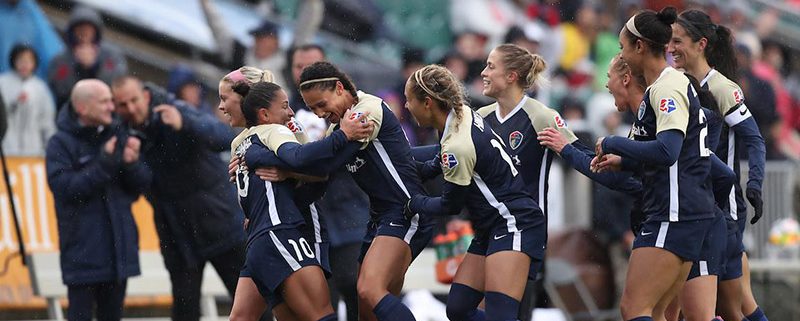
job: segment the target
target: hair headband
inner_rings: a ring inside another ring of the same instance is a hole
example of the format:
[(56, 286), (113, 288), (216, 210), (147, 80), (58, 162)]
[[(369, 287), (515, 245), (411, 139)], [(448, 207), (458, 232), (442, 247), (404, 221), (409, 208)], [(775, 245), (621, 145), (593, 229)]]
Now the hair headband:
[(329, 77), (327, 78), (313, 79), (305, 81), (301, 83), (300, 83), (298, 87), (301, 88), (305, 86), (306, 85), (314, 83), (329, 81), (335, 81), (333, 80), (339, 81), (339, 78), (335, 77)]
[(244, 82), (248, 83), (247, 82), (247, 80), (239, 69), (237, 69), (233, 71), (226, 75), (226, 78), (230, 79), (233, 83)]
[(635, 18), (638, 15), (634, 15), (626, 22), (625, 26), (627, 30), (637, 37), (651, 42), (656, 43), (656, 42), (648, 38), (643, 36), (637, 29), (634, 22)]
[(445, 100), (441, 98), (426, 86), (422, 79), (422, 69), (418, 69), (414, 74), (415, 80), (420, 87), (429, 95), (438, 100), (444, 102)]

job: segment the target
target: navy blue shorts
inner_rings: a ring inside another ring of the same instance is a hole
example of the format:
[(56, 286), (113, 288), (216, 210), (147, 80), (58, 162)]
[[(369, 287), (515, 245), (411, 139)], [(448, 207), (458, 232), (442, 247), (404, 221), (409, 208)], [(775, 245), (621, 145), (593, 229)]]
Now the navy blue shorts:
[(314, 243), (309, 243), (298, 229), (282, 229), (278, 230), (271, 230), (251, 241), (250, 247), (248, 249), (245, 263), (240, 273), (240, 277), (251, 277), (260, 292), (272, 309), (281, 303), (283, 299), (278, 289), (285, 279), (301, 268), (309, 266), (321, 266), (317, 260)]
[(742, 256), (744, 249), (742, 238), (742, 234), (739, 228), (738, 222), (729, 220), (727, 220), (727, 224), (728, 228), (726, 248), (725, 252), (724, 273), (720, 276), (720, 280), (724, 281), (736, 279), (742, 276)]
[(709, 233), (707, 233), (702, 246), (699, 260), (694, 261), (687, 280), (690, 280), (696, 277), (710, 275), (720, 276), (724, 272), (725, 252), (727, 245), (727, 239), (728, 233), (726, 220), (723, 216), (719, 216), (713, 219), (713, 224)]
[(649, 220), (644, 222), (639, 232), (635, 237), (633, 249), (644, 247), (651, 247), (662, 248), (671, 252), (686, 261), (694, 261), (699, 260), (703, 244), (707, 234), (711, 231), (712, 226), (715, 220), (714, 218), (701, 219), (689, 221), (665, 222), (653, 220)]
[(528, 279), (535, 280), (537, 275), (541, 270), (547, 241), (546, 224), (540, 224), (540, 225), (528, 228), (518, 232), (508, 232), (506, 227), (495, 229), (495, 233), (477, 233), (471, 243), (468, 249), (468, 253), (483, 256), (488, 256), (495, 253), (503, 251), (517, 251), (527, 254), (531, 259), (531, 265), (529, 270)]
[(429, 243), (433, 236), (433, 230), (434, 224), (430, 218), (422, 217), (417, 213), (412, 220), (407, 220), (401, 212), (396, 213), (386, 213), (376, 218), (372, 218), (368, 224), (367, 230), (362, 243), (361, 252), (358, 258), (358, 263), (362, 262), (375, 237), (380, 236), (390, 236), (398, 238), (406, 242), (410, 247), (412, 255), (412, 261), (416, 258)]

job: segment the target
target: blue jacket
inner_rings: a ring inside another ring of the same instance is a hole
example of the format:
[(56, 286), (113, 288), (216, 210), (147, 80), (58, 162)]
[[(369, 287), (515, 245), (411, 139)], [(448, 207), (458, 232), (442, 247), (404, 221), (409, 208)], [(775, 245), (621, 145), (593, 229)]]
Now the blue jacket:
[[(153, 172), (153, 185), (147, 196), (154, 208), (154, 218), (167, 268), (179, 266), (195, 266), (212, 257), (244, 244), (243, 215), (238, 205), (233, 186), (228, 182), (227, 163), (219, 154), (229, 148), (235, 134), (232, 128), (218, 120), (212, 115), (198, 111), (181, 100), (177, 100), (162, 88), (151, 84), (145, 84), (146, 90), (151, 93), (150, 116), (142, 130), (144, 159)], [(183, 120), (182, 128), (177, 132), (162, 122), (158, 113), (153, 112), (152, 108), (162, 104), (169, 104), (178, 108)]]
[(128, 165), (123, 164), (120, 155), (108, 155), (103, 152), (103, 145), (113, 136), (123, 131), (118, 122), (104, 128), (80, 126), (71, 106), (67, 105), (57, 116), (58, 132), (49, 140), (46, 151), (46, 167), (49, 186), (54, 196), (61, 254), (60, 258), (63, 282), (68, 285), (95, 283), (122, 280), (140, 273), (138, 255), (138, 234), (131, 210), (131, 205), (150, 184), (151, 172), (141, 161)]

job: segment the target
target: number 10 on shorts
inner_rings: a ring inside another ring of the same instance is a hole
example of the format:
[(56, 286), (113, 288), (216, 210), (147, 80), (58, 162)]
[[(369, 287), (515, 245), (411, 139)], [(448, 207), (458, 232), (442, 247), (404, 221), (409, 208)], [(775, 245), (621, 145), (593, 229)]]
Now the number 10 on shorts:
[(310, 244), (306, 240), (306, 239), (301, 237), (297, 241), (290, 239), (286, 240), (293, 248), (298, 261), (302, 261), (306, 258), (314, 259), (315, 257), (314, 252)]

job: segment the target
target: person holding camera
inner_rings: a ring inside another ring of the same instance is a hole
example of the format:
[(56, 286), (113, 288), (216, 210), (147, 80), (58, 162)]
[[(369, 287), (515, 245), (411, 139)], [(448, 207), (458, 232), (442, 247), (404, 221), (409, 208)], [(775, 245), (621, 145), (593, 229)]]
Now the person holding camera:
[(201, 283), (206, 262), (210, 262), (220, 276), (232, 298), (245, 256), (245, 235), (242, 226), (244, 218), (228, 179), (227, 162), (222, 160), (219, 153), (230, 148), (230, 143), (236, 135), (233, 130), (210, 114), (201, 112), (168, 94), (164, 89), (150, 83), (144, 84), (137, 77), (125, 76), (115, 80), (112, 85), (113, 96), (116, 110), (132, 129), (142, 133), (142, 156), (153, 172), (153, 185), (146, 195), (154, 210), (154, 217), (162, 255), (171, 278), (173, 299), (172, 320), (199, 321)]
[(96, 308), (97, 320), (120, 320), (128, 277), (140, 275), (138, 253), (138, 233), (130, 206), (151, 183), (151, 172), (140, 159), (140, 139), (129, 134), (113, 116), (113, 105), (109, 87), (97, 78), (78, 81), (72, 90), (70, 100), (60, 112), (57, 121), (58, 132), (49, 140), (46, 150), (46, 166), (48, 182), (54, 197), (60, 245), (60, 259), (63, 281), (68, 289), (68, 319), (72, 321), (92, 319), (93, 304)]

